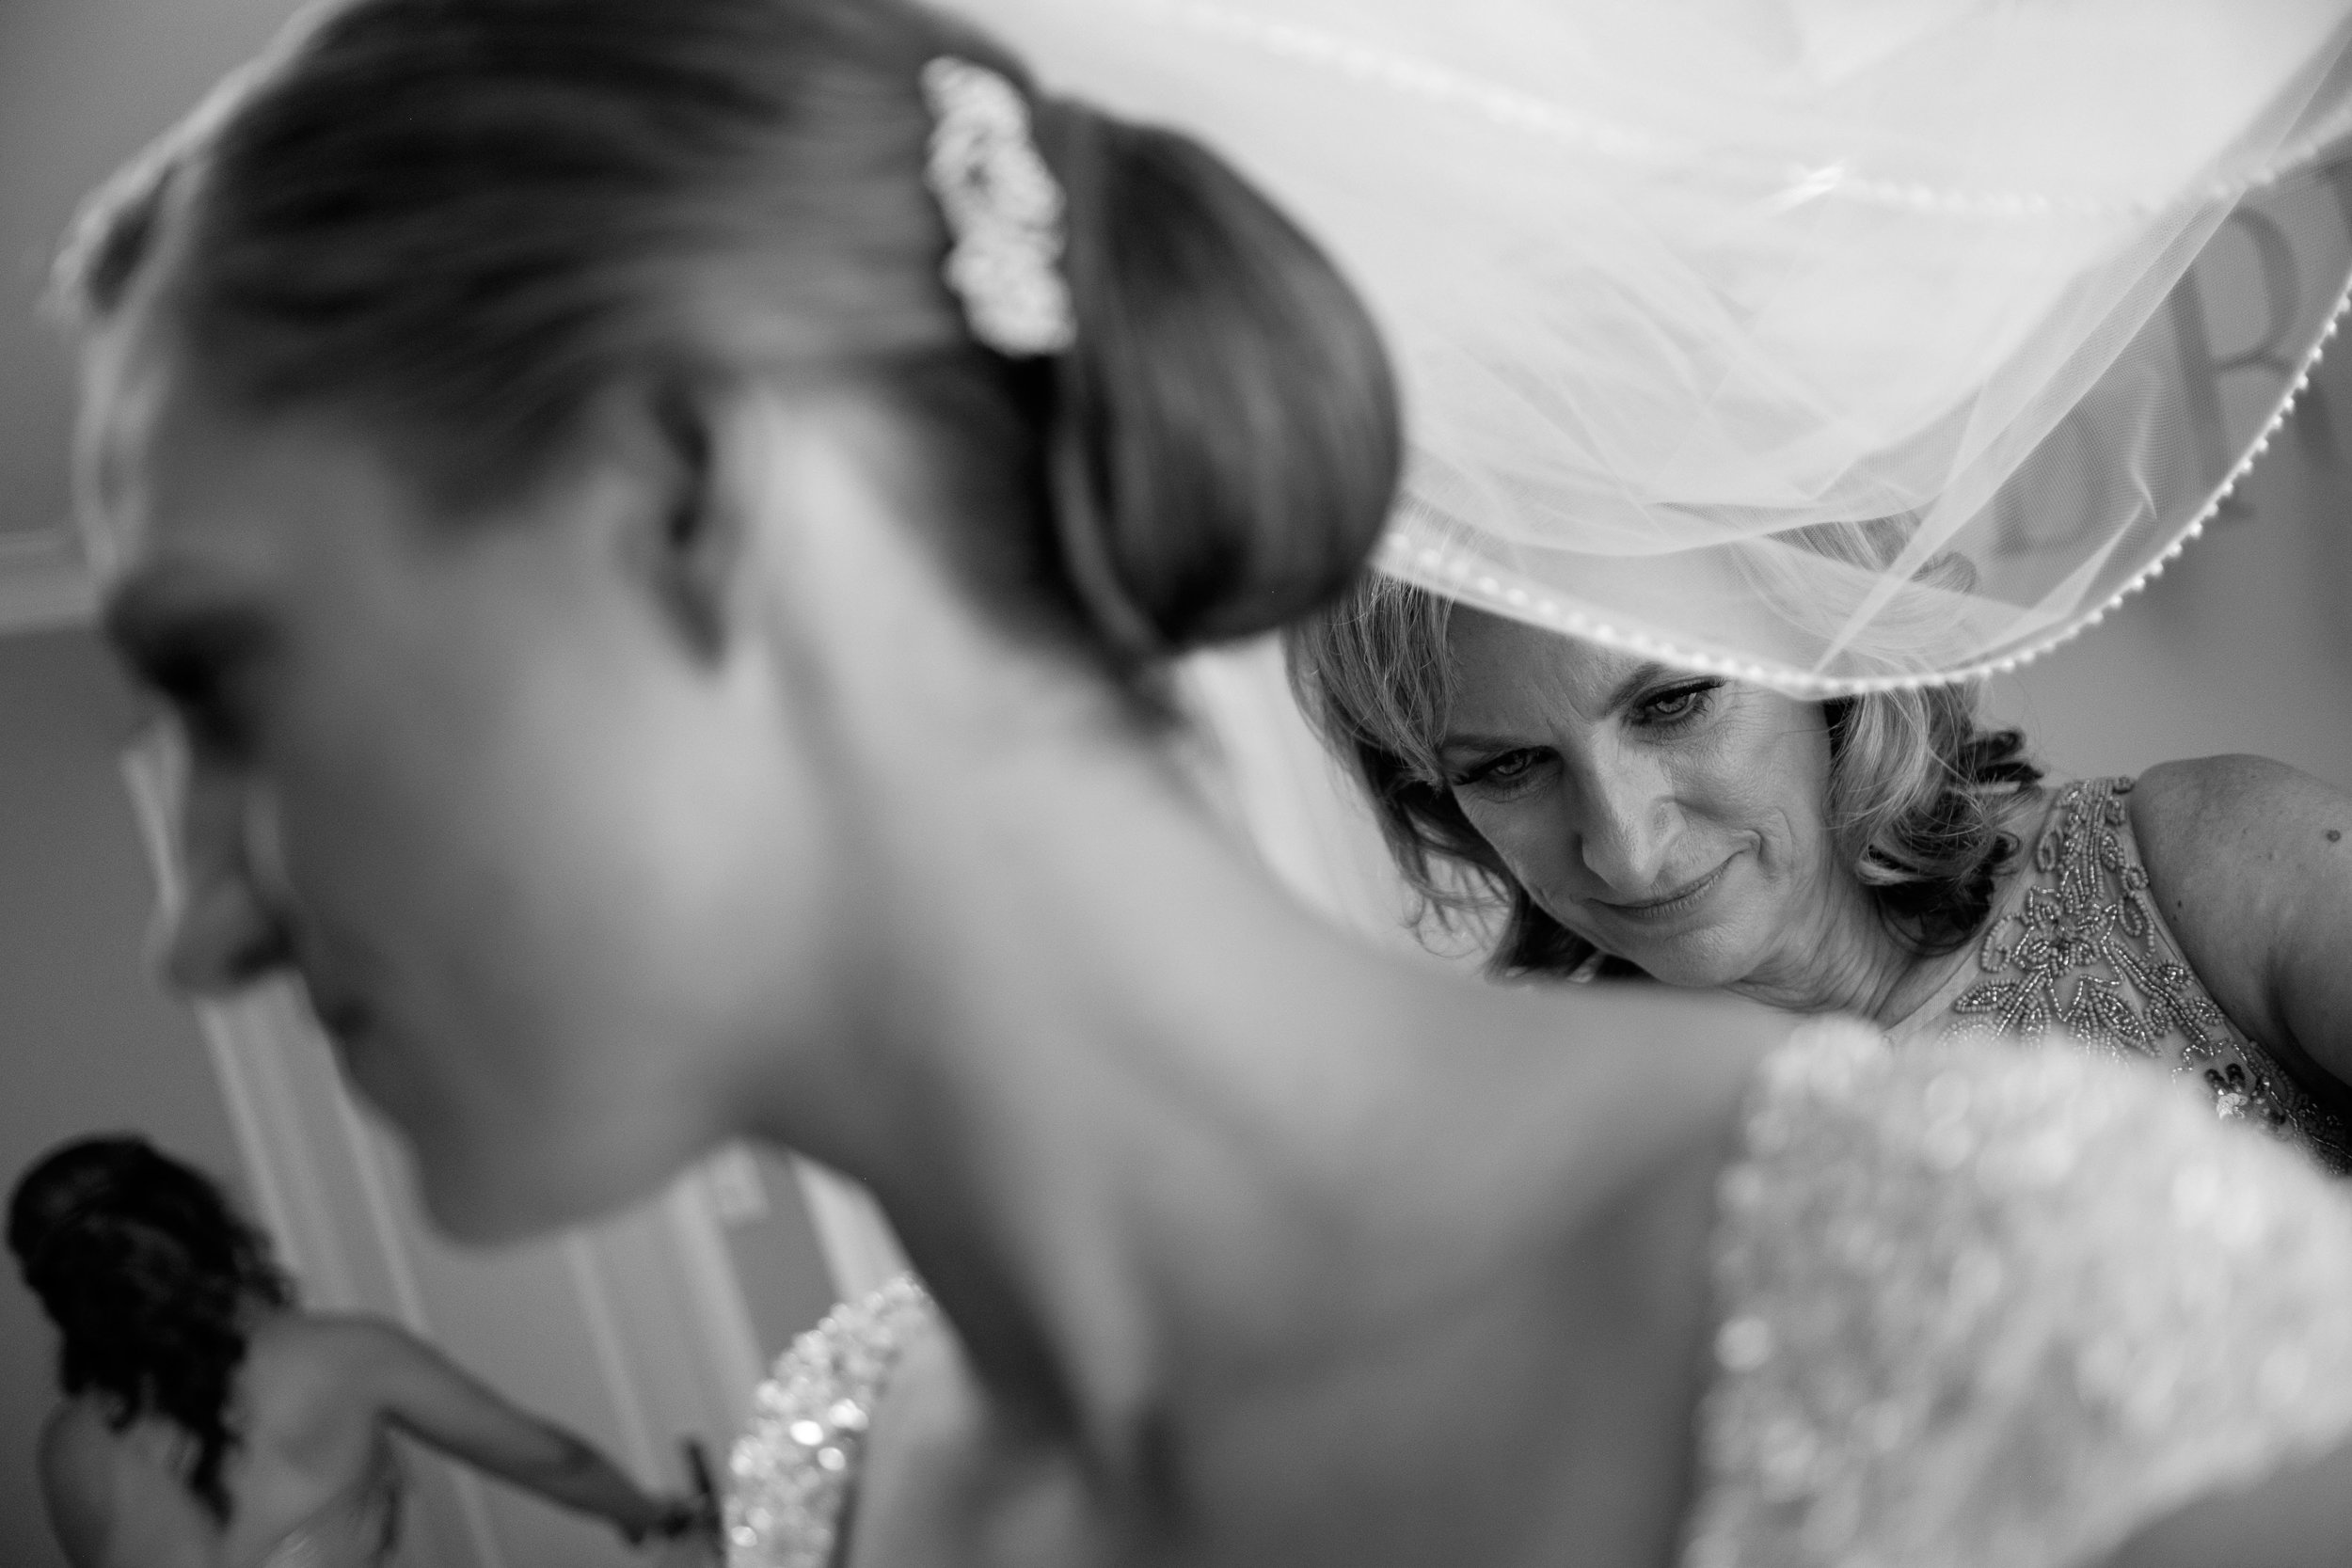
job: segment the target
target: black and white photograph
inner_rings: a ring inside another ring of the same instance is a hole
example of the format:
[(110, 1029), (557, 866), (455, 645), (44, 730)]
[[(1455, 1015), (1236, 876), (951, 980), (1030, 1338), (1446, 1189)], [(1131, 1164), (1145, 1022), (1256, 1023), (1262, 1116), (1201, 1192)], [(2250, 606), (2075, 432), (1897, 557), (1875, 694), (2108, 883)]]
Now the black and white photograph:
[(8, 1568), (2342, 1568), (2352, 1561), (2352, 0), (0, 0), (0, 1563)]

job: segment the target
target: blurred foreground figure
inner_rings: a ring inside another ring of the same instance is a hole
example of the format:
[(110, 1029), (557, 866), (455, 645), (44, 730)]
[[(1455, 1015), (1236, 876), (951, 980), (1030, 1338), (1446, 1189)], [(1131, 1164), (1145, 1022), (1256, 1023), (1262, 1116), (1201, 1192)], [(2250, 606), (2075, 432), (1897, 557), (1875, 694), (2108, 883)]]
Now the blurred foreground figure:
[(1316, 922), (1222, 831), (1176, 762), (1161, 679), (1172, 656), (1279, 627), (1337, 598), (1363, 570), (1394, 503), (1405, 434), (1380, 334), (1327, 254), (1202, 143), (1041, 93), (1001, 46), (905, 0), (363, 0), (326, 10), (96, 204), (64, 275), (86, 326), (87, 517), (117, 646), (178, 716), (191, 756), (170, 961), (191, 989), (298, 976), (354, 1084), (403, 1131), (438, 1223), (477, 1239), (543, 1231), (635, 1198), (728, 1137), (757, 1136), (826, 1161), (876, 1193), (924, 1277), (841, 1317), (786, 1361), (736, 1462), (730, 1545), (745, 1563), (1266, 1568), (1899, 1562), (2004, 1568), (2195, 1560), (2219, 1529), (2236, 1564), (2340, 1563), (2352, 1541), (2352, 1211), (2307, 1164), (2145, 1079), (2074, 1054), (1936, 1047), (1893, 1055), (1874, 1033), (1677, 992), (1515, 992), (1383, 961)]
[(643, 1493), (595, 1449), (563, 1430), (514, 1408), (410, 1334), (379, 1320), (302, 1311), (262, 1235), (234, 1213), (212, 1180), (134, 1137), (76, 1141), (48, 1155), (21, 1180), (10, 1204), (8, 1238), (24, 1278), (62, 1334), (61, 1378), (66, 1399), (44, 1428), (40, 1463), (53, 1527), (74, 1568), (364, 1568), (393, 1560), (400, 1523), (402, 1472), (390, 1433), (397, 1432), (556, 1502), (607, 1519), (632, 1543), (693, 1528), (692, 1505)]

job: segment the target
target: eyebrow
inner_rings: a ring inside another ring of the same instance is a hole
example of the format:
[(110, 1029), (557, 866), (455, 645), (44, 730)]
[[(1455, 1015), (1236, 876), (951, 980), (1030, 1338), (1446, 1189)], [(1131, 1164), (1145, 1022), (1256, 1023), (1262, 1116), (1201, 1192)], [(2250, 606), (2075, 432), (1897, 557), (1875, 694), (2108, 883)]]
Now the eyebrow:
[[(1662, 676), (1677, 673), (1670, 667), (1657, 661), (1646, 661), (1632, 669), (1612, 690), (1603, 707), (1605, 714), (1620, 711), (1632, 703), (1641, 692)], [(1469, 732), (1448, 734), (1441, 737), (1436, 749), (1440, 757), (1457, 750), (1478, 752), (1513, 750), (1527, 744), (1523, 737)]]
[(1604, 711), (1616, 712), (1629, 705), (1643, 689), (1652, 685), (1661, 676), (1673, 673), (1669, 667), (1657, 661), (1645, 661), (1629, 672), (1613, 690)]
[(1441, 756), (1456, 751), (1482, 752), (1497, 752), (1516, 749), (1525, 744), (1523, 738), (1477, 733), (1447, 734), (1441, 738), (1437, 749)]

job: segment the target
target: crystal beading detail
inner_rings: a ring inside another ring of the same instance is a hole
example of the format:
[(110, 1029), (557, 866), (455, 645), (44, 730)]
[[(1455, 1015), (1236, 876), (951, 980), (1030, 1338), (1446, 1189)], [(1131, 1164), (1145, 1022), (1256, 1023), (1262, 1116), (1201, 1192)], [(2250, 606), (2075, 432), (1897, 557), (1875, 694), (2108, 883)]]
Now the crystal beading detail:
[(2090, 1053), (1996, 1041), (1922, 1041), (1896, 1050), (1861, 1026), (1814, 1024), (1769, 1061), (1751, 1096), (1743, 1154), (1722, 1177), (1716, 1250), (1717, 1367), (1700, 1416), (1703, 1484), (1682, 1568), (2079, 1568), (2196, 1497), (2249, 1482), (2344, 1442), (2352, 1422), (2352, 1198), (2292, 1149), (2214, 1118), (2178, 1081)]
[(887, 1381), (904, 1346), (937, 1317), (930, 1297), (911, 1275), (901, 1275), (861, 1302), (843, 1305), (795, 1341), (756, 1392), (750, 1424), (732, 1450), (724, 1532), (729, 1568), (829, 1568), (863, 1456), (865, 1437)]
[(1074, 305), (1059, 266), (1065, 245), (1065, 197), (1032, 140), (1029, 109), (1019, 90), (995, 71), (944, 56), (927, 63), (922, 75), (923, 92), (934, 118), (925, 174), (954, 241), (943, 276), (961, 302), (968, 325), (977, 341), (1010, 357), (1061, 354), (1076, 341)]
[(2102, 779), (2065, 785), (2035, 841), (2025, 895), (1987, 927), (1976, 961), (1985, 976), (1954, 999), (1947, 1033), (1957, 1037), (1995, 1034), (2032, 1038), (2055, 1027), (2109, 1054), (2161, 1059), (2176, 1076), (2197, 1077), (2223, 1119), (2243, 1119), (2309, 1148), (2334, 1170), (2352, 1168), (2352, 1139), (2343, 1122), (2294, 1082), (2263, 1048), (2234, 1028), (2176, 949), (2152, 899), (2127, 810), (2130, 779)]

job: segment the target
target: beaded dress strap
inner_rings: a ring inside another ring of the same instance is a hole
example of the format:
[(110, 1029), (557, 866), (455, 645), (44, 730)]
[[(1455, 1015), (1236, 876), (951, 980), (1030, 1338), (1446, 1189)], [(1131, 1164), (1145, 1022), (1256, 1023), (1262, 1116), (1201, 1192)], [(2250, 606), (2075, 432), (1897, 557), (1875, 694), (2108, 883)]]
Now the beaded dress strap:
[(902, 1350), (937, 1314), (930, 1296), (912, 1275), (900, 1275), (860, 1302), (844, 1304), (795, 1341), (756, 1392), (751, 1423), (733, 1449), (725, 1512), (728, 1568), (832, 1568), (861, 1468), (866, 1434)]
[(2233, 1026), (2192, 968), (2152, 892), (2127, 805), (2134, 780), (2111, 777), (2068, 784), (2057, 792), (2014, 892), (1987, 925), (1963, 990), (1940, 1006), (1946, 1037), (2035, 1037), (2058, 1030), (2088, 1049), (2126, 1060), (2152, 1060), (2200, 1084), (2221, 1119), (2246, 1121), (2306, 1149), (2332, 1171), (2352, 1171), (2352, 1133), (2340, 1116), (2298, 1085), (2267, 1050)]

